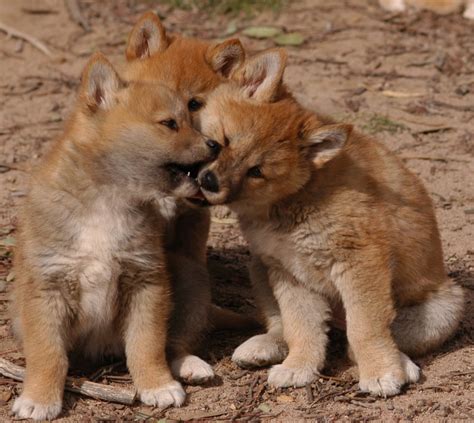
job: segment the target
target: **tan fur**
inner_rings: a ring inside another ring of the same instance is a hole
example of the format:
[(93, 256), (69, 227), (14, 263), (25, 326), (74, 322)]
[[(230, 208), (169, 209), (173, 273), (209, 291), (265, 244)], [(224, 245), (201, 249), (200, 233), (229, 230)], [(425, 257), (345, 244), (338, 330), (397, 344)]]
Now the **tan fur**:
[[(337, 124), (306, 111), (289, 97), (270, 104), (272, 93), (266, 92), (265, 101), (258, 97), (260, 87), (279, 86), (282, 72), (263, 73), (276, 81), (259, 80), (251, 93), (240, 80), (219, 88), (214, 92), (201, 116), (203, 134), (228, 144), (217, 159), (200, 172), (199, 179), (204, 195), (211, 204), (226, 204), (238, 214), (241, 227), (249, 244), (253, 259), (250, 273), (259, 305), (266, 318), (268, 333), (250, 339), (235, 351), (233, 360), (245, 366), (284, 362), (271, 369), (268, 380), (273, 386), (302, 386), (313, 381), (325, 363), (326, 333), (332, 310), (345, 309), (348, 339), (359, 369), (361, 390), (384, 396), (397, 394), (403, 384), (418, 380), (420, 369), (403, 353), (419, 354), (436, 347), (452, 335), (462, 315), (463, 293), (446, 275), (438, 230), (432, 204), (422, 184), (392, 153), (372, 139), (354, 131), (350, 125)], [(283, 68), (284, 58), (272, 52), (270, 58)], [(260, 64), (265, 67), (269, 60), (267, 56)]]
[(191, 119), (185, 103), (177, 93), (157, 84), (139, 83), (124, 84), (104, 56), (98, 55), (91, 59), (84, 72), (77, 106), (66, 131), (33, 175), (30, 192), (21, 213), (16, 261), (16, 280), (13, 293), (13, 308), (16, 332), (22, 342), (26, 359), (26, 377), (22, 395), (15, 401), (14, 410), (21, 418), (50, 419), (59, 415), (68, 363), (68, 353), (81, 353), (92, 358), (125, 352), (128, 366), (140, 399), (147, 404), (163, 407), (183, 404), (185, 394), (180, 384), (173, 380), (166, 358), (167, 323), (172, 304), (164, 241), (167, 219), (161, 214), (158, 200), (168, 196), (190, 197), (199, 191), (195, 181), (177, 166), (187, 166), (213, 159), (215, 154), (206, 143), (206, 139), (191, 127)]
[[(201, 383), (213, 377), (213, 371), (209, 365), (192, 354), (199, 344), (204, 332), (211, 327), (241, 327), (254, 321), (229, 311), (223, 315), (217, 307), (211, 304), (210, 283), (206, 262), (206, 246), (210, 223), (209, 213), (207, 209), (198, 209), (180, 200), (167, 198), (161, 201), (162, 208), (168, 219), (166, 230), (166, 253), (171, 270), (173, 295), (177, 311), (172, 315), (170, 331), (169, 350), (174, 374), (188, 382)], [(151, 11), (141, 17), (130, 33), (126, 49), (127, 63), (122, 72), (125, 80), (164, 84), (183, 96), (188, 104), (195, 127), (199, 128), (199, 115), (201, 107), (205, 107), (208, 95), (228, 77), (230, 73), (242, 63), (245, 56), (244, 51), (239, 41), (234, 38), (214, 45), (197, 39), (183, 37), (179, 35), (168, 35), (159, 18)], [(198, 102), (199, 108), (193, 108), (193, 101)], [(191, 364), (196, 367), (194, 371), (190, 368)]]
[(380, 6), (389, 11), (398, 12), (404, 11), (408, 7), (413, 7), (420, 10), (429, 10), (442, 15), (453, 13), (458, 11), (463, 6), (465, 7), (463, 16), (468, 19), (474, 19), (474, 0), (379, 0)]

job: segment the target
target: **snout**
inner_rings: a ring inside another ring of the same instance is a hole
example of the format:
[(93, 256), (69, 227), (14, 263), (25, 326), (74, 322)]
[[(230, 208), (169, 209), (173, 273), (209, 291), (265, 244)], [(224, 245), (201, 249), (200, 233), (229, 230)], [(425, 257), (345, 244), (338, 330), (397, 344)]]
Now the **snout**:
[(205, 170), (199, 177), (198, 181), (201, 187), (205, 190), (210, 192), (215, 193), (219, 192), (219, 183), (215, 173), (210, 170)]

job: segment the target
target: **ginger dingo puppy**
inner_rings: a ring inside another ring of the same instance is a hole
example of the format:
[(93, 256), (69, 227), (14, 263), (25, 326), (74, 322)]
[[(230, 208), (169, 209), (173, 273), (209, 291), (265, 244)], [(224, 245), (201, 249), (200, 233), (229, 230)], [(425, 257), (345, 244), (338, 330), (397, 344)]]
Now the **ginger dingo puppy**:
[(186, 104), (176, 93), (163, 86), (141, 82), (124, 83), (104, 56), (97, 54), (85, 68), (77, 106), (65, 133), (34, 174), (29, 195), (24, 205), (19, 228), (19, 243), (16, 253), (16, 279), (13, 294), (14, 329), (22, 341), (26, 362), (26, 376), (22, 394), (14, 403), (13, 410), (20, 418), (53, 419), (61, 412), (64, 385), (68, 367), (68, 353), (80, 350), (87, 356), (98, 358), (104, 355), (125, 353), (128, 366), (140, 399), (145, 404), (162, 407), (181, 405), (185, 398), (184, 389), (172, 377), (165, 355), (168, 320), (172, 305), (163, 238), (167, 221), (158, 211), (157, 199), (167, 196), (191, 197), (199, 190), (194, 179), (198, 166), (216, 157), (217, 146), (192, 128)]
[(446, 276), (441, 245), (432, 203), (421, 182), (387, 149), (372, 139), (353, 130), (350, 125), (338, 124), (309, 112), (288, 98), (272, 102), (281, 87), (286, 57), (282, 50), (269, 50), (249, 59), (231, 75), (232, 82), (214, 90), (200, 117), (203, 134), (224, 146), (217, 160), (204, 167), (198, 177), (204, 195), (210, 204), (226, 204), (238, 214), (241, 228), (249, 244), (253, 258), (250, 271), (257, 301), (266, 320), (267, 333), (253, 337), (237, 348), (232, 359), (243, 366), (277, 364), (269, 372), (268, 382), (276, 387), (302, 386), (315, 380), (325, 363), (328, 324), (333, 310), (345, 309), (348, 340), (359, 371), (360, 390), (383, 396), (396, 395), (403, 384), (419, 380), (419, 369), (406, 354), (421, 354), (438, 346), (453, 334), (463, 313), (463, 291)]
[[(203, 360), (193, 354), (197, 347), (205, 330), (211, 327), (242, 327), (254, 325), (254, 321), (211, 304), (210, 280), (207, 270), (206, 245), (209, 231), (210, 215), (207, 209), (193, 207), (187, 202), (171, 197), (161, 199), (163, 213), (168, 219), (166, 234), (166, 253), (172, 277), (172, 289), (177, 312), (172, 314), (169, 344), (172, 371), (176, 376), (190, 383), (202, 383), (215, 376), (212, 368)], [(195, 127), (199, 129), (199, 113), (205, 107), (208, 95), (218, 86), (226, 80), (231, 71), (243, 63), (245, 56), (244, 48), (236, 38), (219, 43), (212, 44), (193, 38), (188, 38), (177, 35), (168, 35), (156, 13), (148, 12), (141, 17), (130, 33), (126, 49), (127, 64), (123, 72), (125, 80), (165, 84), (185, 98)], [(198, 198), (190, 200), (199, 203)]]

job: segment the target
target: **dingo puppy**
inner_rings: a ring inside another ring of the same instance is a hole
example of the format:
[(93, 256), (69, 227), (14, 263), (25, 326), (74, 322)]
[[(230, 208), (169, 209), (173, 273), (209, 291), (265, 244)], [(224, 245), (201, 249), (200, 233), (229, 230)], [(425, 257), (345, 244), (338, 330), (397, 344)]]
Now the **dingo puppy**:
[(405, 11), (407, 6), (412, 6), (418, 9), (426, 9), (442, 15), (452, 13), (458, 11), (463, 5), (465, 7), (463, 16), (468, 19), (474, 19), (474, 0), (379, 0), (380, 6), (386, 10), (394, 12), (400, 12)]
[(34, 175), (20, 221), (19, 244), (16, 253), (16, 280), (13, 293), (13, 307), (16, 333), (21, 338), (26, 359), (26, 376), (22, 394), (14, 403), (13, 410), (20, 418), (51, 419), (60, 414), (65, 380), (68, 368), (68, 353), (80, 350), (87, 356), (96, 357), (123, 352), (141, 402), (160, 407), (181, 406), (186, 393), (170, 373), (165, 354), (168, 318), (171, 310), (170, 287), (163, 242), (166, 220), (157, 211), (156, 200), (165, 196), (192, 197), (198, 189), (193, 175), (199, 165), (216, 157), (218, 146), (192, 128), (189, 112), (177, 93), (159, 85), (139, 82), (124, 83), (104, 56), (99, 54), (93, 57), (85, 69), (77, 106), (66, 131)]
[[(253, 325), (252, 320), (211, 305), (210, 281), (207, 269), (206, 246), (210, 222), (209, 210), (201, 208), (191, 207), (189, 203), (168, 196), (160, 201), (164, 215), (168, 218), (166, 238), (166, 253), (172, 278), (172, 289), (177, 312), (172, 314), (170, 331), (169, 348), (173, 373), (178, 377), (192, 383), (203, 383), (214, 376), (212, 368), (200, 358), (192, 354), (199, 342), (203, 333), (208, 326), (240, 327)], [(213, 45), (197, 39), (182, 37), (178, 35), (169, 36), (156, 14), (149, 12), (144, 14), (131, 31), (126, 49), (127, 63), (123, 73), (126, 80), (165, 84), (185, 98), (195, 127), (199, 128), (199, 112), (205, 105), (208, 95), (219, 85), (226, 80), (230, 72), (244, 61), (245, 54), (243, 48), (237, 38)], [(190, 200), (199, 203), (199, 198)]]
[(250, 272), (257, 300), (266, 320), (268, 333), (251, 338), (235, 351), (232, 359), (242, 365), (259, 365), (280, 363), (270, 370), (268, 382), (276, 387), (302, 386), (316, 379), (325, 362), (328, 323), (333, 309), (345, 309), (349, 344), (359, 370), (359, 385), (362, 390), (384, 396), (397, 394), (404, 383), (418, 381), (419, 369), (405, 354), (421, 354), (438, 346), (454, 333), (462, 314), (464, 293), (446, 274), (438, 230), (431, 200), (419, 180), (387, 149), (372, 139), (353, 131), (351, 125), (337, 124), (306, 111), (290, 98), (271, 103), (281, 86), (286, 55), (280, 50), (270, 50), (247, 60), (232, 76), (234, 82), (218, 88), (213, 92), (201, 117), (202, 133), (223, 145), (218, 159), (202, 168), (198, 177), (204, 195), (210, 204), (226, 204), (238, 214), (242, 230), (249, 243), (253, 258)]

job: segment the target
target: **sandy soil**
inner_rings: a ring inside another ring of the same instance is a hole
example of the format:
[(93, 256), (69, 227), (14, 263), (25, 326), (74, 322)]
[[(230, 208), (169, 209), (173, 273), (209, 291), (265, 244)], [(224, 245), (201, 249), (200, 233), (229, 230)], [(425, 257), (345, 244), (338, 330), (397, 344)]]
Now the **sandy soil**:
[[(286, 81), (304, 104), (354, 123), (361, 129), (371, 133), (405, 159), (406, 165), (424, 180), (434, 201), (444, 244), (446, 264), (451, 276), (467, 289), (467, 311), (458, 334), (439, 351), (416, 361), (423, 368), (423, 379), (396, 398), (385, 400), (358, 394), (355, 389), (354, 371), (345, 357), (344, 334), (333, 332), (325, 377), (306, 389), (271, 390), (265, 383), (267, 370), (243, 371), (229, 361), (233, 349), (250, 335), (225, 332), (211, 334), (200, 353), (214, 365), (218, 379), (205, 387), (187, 387), (188, 399), (184, 408), (162, 411), (139, 405), (131, 407), (105, 403), (70, 394), (65, 395), (64, 421), (165, 419), (170, 420), (294, 420), (306, 418), (315, 421), (451, 421), (459, 419), (474, 421), (473, 271), (474, 267), (474, 50), (473, 23), (456, 16), (438, 17), (428, 13), (409, 13), (400, 17), (380, 11), (375, 1), (349, 0), (303, 1), (294, 1), (277, 16), (268, 11), (250, 19), (243, 17), (236, 21), (238, 29), (255, 24), (271, 24), (304, 34), (307, 40), (303, 46), (290, 48)], [(210, 16), (198, 11), (173, 10), (156, 2), (125, 1), (105, 2), (82, 1), (85, 16), (93, 31), (86, 33), (71, 21), (60, 0), (2, 2), (0, 4), (0, 22), (31, 34), (45, 42), (55, 56), (51, 59), (27, 43), (0, 35), (0, 356), (22, 364), (22, 358), (9, 333), (6, 289), (15, 278), (11, 271), (11, 245), (14, 241), (16, 208), (24, 196), (28, 172), (57, 136), (72, 105), (82, 66), (93, 51), (100, 49), (117, 62), (122, 60), (126, 36), (137, 17), (151, 5), (164, 17), (167, 28), (208, 39), (223, 38), (229, 26), (230, 17)], [(209, 262), (215, 285), (215, 301), (239, 311), (253, 313), (255, 308), (250, 292), (246, 264), (249, 257), (246, 245), (233, 219), (221, 210), (215, 215), (209, 247)], [(21, 385), (0, 377), (0, 421), (12, 420), (9, 409)], [(99, 382), (131, 385), (125, 369), (118, 369), (99, 378)], [(255, 50), (273, 46), (273, 41), (242, 38), (247, 48)], [(88, 377), (95, 371), (73, 370), (72, 373)]]

